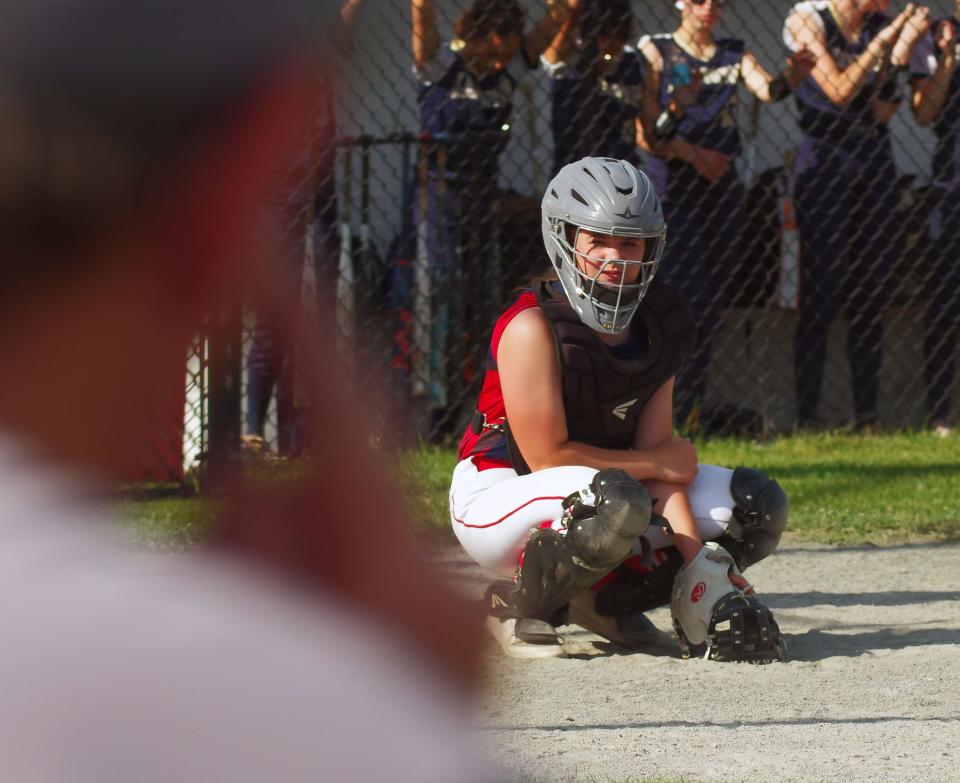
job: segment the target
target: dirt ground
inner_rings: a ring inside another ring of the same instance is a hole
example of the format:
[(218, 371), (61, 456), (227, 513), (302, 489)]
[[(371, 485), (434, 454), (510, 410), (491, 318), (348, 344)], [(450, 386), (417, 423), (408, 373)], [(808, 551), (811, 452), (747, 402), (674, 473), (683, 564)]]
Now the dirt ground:
[[(534, 661), (508, 660), (491, 641), (487, 694), (475, 717), (479, 732), (493, 759), (511, 779), (546, 781), (618, 781), (656, 779), (703, 781), (960, 781), (960, 545), (908, 545), (885, 548), (830, 548), (785, 540), (776, 554), (747, 572), (762, 599), (771, 607), (787, 639), (789, 662), (758, 666), (681, 659), (672, 635), (668, 608), (650, 614), (662, 632), (658, 644), (645, 652), (626, 653), (573, 625), (562, 629), (569, 658)], [(488, 576), (453, 547), (440, 558), (454, 581), (478, 596)]]

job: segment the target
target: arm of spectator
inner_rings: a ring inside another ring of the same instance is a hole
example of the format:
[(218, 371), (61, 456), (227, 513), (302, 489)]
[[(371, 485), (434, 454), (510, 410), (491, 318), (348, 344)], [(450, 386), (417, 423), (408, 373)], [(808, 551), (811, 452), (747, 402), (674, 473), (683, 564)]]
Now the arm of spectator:
[(337, 32), (337, 42), (340, 50), (346, 54), (351, 54), (353, 49), (353, 36), (357, 24), (358, 12), (366, 0), (344, 0), (340, 7), (340, 23)]
[(913, 51), (928, 31), (931, 23), (929, 7), (917, 6), (908, 18), (891, 51), (890, 64), (895, 68), (902, 69), (908, 67)]
[[(936, 120), (943, 107), (957, 63), (957, 45), (956, 32), (951, 22), (947, 21), (940, 25), (932, 37), (926, 39), (926, 46), (914, 50), (915, 54), (911, 68), (912, 76), (912, 96), (911, 105), (915, 120), (919, 126), (926, 127)], [(938, 59), (934, 53), (934, 45), (941, 52)], [(932, 66), (932, 61), (936, 61), (936, 65)]]
[(411, 0), (412, 14), (412, 49), (414, 65), (418, 70), (424, 68), (436, 54), (439, 48), (439, 38), (436, 21), (436, 13), (432, 0)]
[(549, 44), (543, 52), (542, 59), (547, 66), (554, 66), (560, 64), (568, 59), (575, 43), (575, 37), (579, 15), (579, 0), (570, 0), (569, 11), (563, 21), (559, 25)]
[(876, 99), (872, 105), (872, 114), (875, 122), (881, 124), (885, 124), (889, 122), (899, 108), (899, 102), (893, 103)]
[[(673, 403), (674, 379), (670, 379), (654, 395), (644, 407), (638, 419), (634, 440), (634, 448), (639, 452), (650, 451), (657, 453), (670, 449), (682, 451), (692, 463), (696, 473), (696, 449), (687, 438), (673, 438)], [(679, 483), (648, 478), (644, 483), (652, 498), (658, 499), (653, 511), (667, 517), (673, 532), (674, 543), (687, 564), (694, 558), (702, 546), (684, 486), (685, 482)]]
[[(657, 48), (650, 40), (641, 42), (641, 50), (648, 64), (645, 73), (641, 111), (637, 119), (638, 124), (636, 138), (637, 145), (645, 151), (667, 160), (672, 159), (682, 160), (695, 168), (700, 175), (713, 182), (726, 175), (730, 167), (730, 158), (722, 153), (695, 145), (678, 136), (666, 140), (658, 139), (654, 131), (659, 117), (664, 111), (661, 106), (659, 97), (663, 60)], [(684, 110), (683, 101), (673, 101), (668, 110), (681, 115)], [(692, 95), (698, 91), (702, 74), (698, 71), (694, 76), (694, 83), (689, 89)]]
[(762, 66), (751, 51), (745, 52), (742, 64), (742, 76), (744, 84), (751, 93), (763, 102), (775, 102), (784, 98), (804, 81), (816, 65), (816, 57), (809, 49), (803, 48), (789, 55), (786, 68), (777, 77), (772, 77)]
[(548, 48), (569, 19), (575, 10), (579, 8), (580, 0), (546, 0), (546, 11), (526, 36), (524, 40), (524, 53), (528, 63), (535, 64)]
[(560, 368), (549, 322), (537, 307), (519, 313), (505, 329), (499, 343), (496, 358), (507, 417), (512, 435), (531, 470), (535, 471), (557, 466), (580, 465), (602, 469), (619, 467), (638, 480), (657, 480), (684, 485), (692, 480), (696, 472), (695, 452), (688, 440), (670, 438), (648, 450), (617, 450), (600, 448), (569, 439), (562, 396)]
[(894, 45), (889, 62), (883, 65), (877, 82), (878, 86), (872, 105), (874, 120), (880, 123), (889, 122), (899, 108), (902, 96), (899, 80), (900, 73), (906, 69), (919, 42), (923, 39), (930, 27), (929, 9), (919, 5), (908, 19)]
[(348, 32), (352, 26), (356, 21), (357, 10), (363, 5), (364, 0), (345, 0), (342, 5), (340, 11), (341, 29)]
[(827, 48), (825, 31), (819, 18), (804, 9), (794, 10), (785, 22), (785, 40), (793, 51), (808, 49), (816, 59), (816, 64), (812, 71), (812, 76), (831, 102), (842, 106), (850, 103), (861, 91), (875, 67), (891, 50), (904, 27), (914, 12), (914, 4), (909, 4), (898, 16), (883, 28), (858, 57), (844, 69), (840, 68)]
[(644, 75), (640, 112), (637, 118), (637, 146), (652, 154), (663, 154), (653, 132), (655, 121), (661, 110), (659, 100), (660, 78), (663, 68), (662, 56), (656, 46), (649, 39), (644, 39), (639, 43), (639, 48), (646, 61), (647, 65)]

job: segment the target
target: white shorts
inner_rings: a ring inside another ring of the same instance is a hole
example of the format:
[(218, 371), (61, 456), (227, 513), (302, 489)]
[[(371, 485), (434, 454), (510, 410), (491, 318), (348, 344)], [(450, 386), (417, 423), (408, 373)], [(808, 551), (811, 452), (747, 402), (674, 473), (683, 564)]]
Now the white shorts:
[[(450, 510), (453, 529), (462, 546), (477, 563), (502, 576), (513, 576), (531, 529), (543, 526), (559, 527), (563, 498), (588, 486), (598, 471), (593, 468), (574, 466), (555, 467), (520, 476), (512, 468), (493, 468), (479, 471), (469, 458), (458, 463), (453, 473), (450, 495)], [(695, 479), (686, 489), (699, 534), (703, 540), (714, 539), (724, 532), (731, 518), (734, 502), (730, 493), (732, 470), (702, 463)], [(650, 527), (645, 535), (655, 550), (671, 545), (671, 540), (660, 527)]]

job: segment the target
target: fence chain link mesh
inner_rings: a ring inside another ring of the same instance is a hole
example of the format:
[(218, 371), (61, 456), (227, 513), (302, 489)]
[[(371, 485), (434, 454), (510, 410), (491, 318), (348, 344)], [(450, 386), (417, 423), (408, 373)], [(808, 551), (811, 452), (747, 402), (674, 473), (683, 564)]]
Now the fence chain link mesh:
[[(539, 203), (546, 184), (561, 166), (586, 155), (628, 158), (652, 177), (663, 202), (669, 236), (658, 276), (678, 289), (694, 311), (700, 348), (676, 386), (677, 424), (683, 431), (748, 435), (807, 427), (921, 427), (953, 424), (959, 399), (954, 374), (960, 316), (960, 86), (949, 19), (959, 14), (954, 2), (937, 2), (909, 17), (883, 0), (681, 2), (610, 0), (354, 0), (344, 4), (335, 87), (319, 112), (311, 171), (274, 201), (289, 251), (280, 274), (303, 288), (361, 385), (374, 388), (385, 403), (377, 428), (405, 428), (431, 443), (456, 441), (473, 411), (496, 317), (531, 279), (548, 271), (541, 235)], [(299, 429), (296, 378), (264, 318), (253, 306), (243, 317), (243, 364), (237, 429), (284, 455), (309, 451), (311, 435)], [(182, 456), (187, 469), (207, 445), (206, 343), (200, 339), (191, 351)], [(672, 139), (656, 138), (657, 122), (677, 125)]]

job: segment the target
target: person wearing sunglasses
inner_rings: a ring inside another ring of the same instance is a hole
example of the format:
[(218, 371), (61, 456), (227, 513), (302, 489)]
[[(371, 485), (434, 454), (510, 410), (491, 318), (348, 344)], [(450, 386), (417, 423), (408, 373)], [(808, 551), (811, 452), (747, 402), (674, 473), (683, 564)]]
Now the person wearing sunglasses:
[(861, 429), (877, 423), (883, 332), (882, 316), (894, 284), (892, 277), (899, 229), (895, 215), (899, 200), (892, 146), (887, 124), (897, 110), (902, 98), (898, 75), (908, 64), (912, 51), (929, 25), (929, 10), (909, 4), (893, 20), (884, 14), (890, 0), (831, 0), (827, 2), (803, 2), (795, 6), (785, 21), (784, 41), (791, 50), (807, 49), (815, 55), (816, 67), (796, 92), (799, 126), (804, 135), (796, 157), (794, 195), (801, 249), (799, 310), (794, 345), (798, 427), (817, 426), (828, 331), (841, 307), (845, 307), (849, 324), (847, 347), (852, 379), (854, 426)]
[(665, 273), (667, 279), (691, 305), (697, 322), (698, 350), (677, 382), (677, 418), (692, 426), (706, 389), (713, 333), (718, 320), (723, 288), (736, 264), (737, 240), (740, 232), (745, 191), (732, 166), (743, 149), (738, 124), (738, 90), (741, 84), (761, 102), (775, 102), (784, 99), (806, 77), (813, 65), (812, 54), (800, 48), (788, 61), (782, 73), (771, 77), (743, 40), (714, 35), (727, 4), (722, 0), (680, 0), (680, 24), (674, 32), (641, 38), (640, 48), (649, 64), (644, 93), (644, 122), (646, 143), (655, 156), (648, 163), (648, 169), (657, 181), (671, 229)]
[[(488, 627), (508, 655), (532, 659), (566, 654), (556, 626), (570, 623), (582, 626), (625, 648), (639, 648), (657, 642), (657, 630), (643, 612), (669, 603), (678, 573), (699, 574), (705, 559), (722, 557), (716, 589), (726, 595), (749, 587), (739, 572), (774, 551), (787, 522), (787, 499), (779, 485), (757, 470), (699, 465), (692, 441), (673, 435), (673, 379), (692, 353), (696, 333), (687, 306), (674, 290), (660, 282), (658, 271), (667, 233), (662, 208), (650, 178), (628, 161), (590, 156), (563, 167), (548, 185), (542, 201), (542, 237), (551, 272), (522, 293), (498, 318), (489, 345), (484, 378), (473, 420), (462, 437), (450, 489), (451, 523), (461, 545), (476, 562), (502, 577), (515, 577), (515, 583), (495, 583), (487, 593)], [(756, 643), (752, 650), (730, 651), (717, 659), (766, 661), (782, 658), (779, 634), (765, 606), (743, 606), (739, 628)]]

